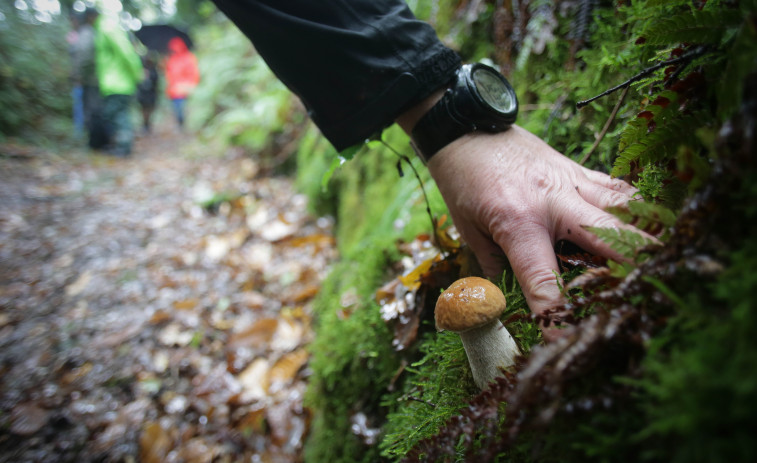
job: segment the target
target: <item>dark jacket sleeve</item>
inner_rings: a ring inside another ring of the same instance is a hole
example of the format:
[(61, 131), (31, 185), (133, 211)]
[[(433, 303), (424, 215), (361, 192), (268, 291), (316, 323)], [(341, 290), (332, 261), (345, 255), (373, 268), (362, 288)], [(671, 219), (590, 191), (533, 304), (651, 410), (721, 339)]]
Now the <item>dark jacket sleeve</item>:
[(431, 26), (415, 18), (404, 0), (213, 0), (217, 5), (247, 36), (278, 78), (303, 101), (311, 117), (330, 142), (340, 151), (363, 141), (391, 124), (400, 113), (447, 83), (460, 64), (459, 56), (440, 42)]

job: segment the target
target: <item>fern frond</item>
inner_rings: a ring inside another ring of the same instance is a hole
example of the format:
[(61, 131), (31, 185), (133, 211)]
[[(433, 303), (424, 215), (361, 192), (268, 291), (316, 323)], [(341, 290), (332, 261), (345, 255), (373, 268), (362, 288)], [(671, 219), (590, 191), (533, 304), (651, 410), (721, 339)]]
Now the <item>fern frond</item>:
[(657, 45), (664, 45), (687, 42), (694, 44), (716, 44), (720, 42), (726, 30), (739, 25), (743, 19), (740, 11), (732, 9), (724, 10), (708, 10), (704, 11), (696, 10), (683, 12), (654, 22), (642, 34), (646, 39), (646, 44)]
[(727, 54), (727, 60), (719, 86), (720, 95), (718, 112), (720, 116), (726, 117), (736, 110), (741, 102), (742, 90), (747, 77), (757, 69), (757, 32), (752, 24), (746, 20), (739, 29)]
[(647, 238), (639, 233), (625, 229), (610, 228), (586, 227), (587, 230), (593, 233), (604, 242), (610, 246), (615, 252), (628, 259), (634, 259), (637, 253), (640, 248), (654, 244), (652, 240)]
[[(671, 158), (677, 151), (677, 147), (685, 141), (691, 138), (694, 132), (705, 125), (711, 118), (708, 111), (701, 111), (673, 119), (662, 126), (659, 122), (654, 131), (639, 139), (634, 143), (628, 145), (619, 154), (611, 173), (615, 177), (621, 177), (630, 173), (632, 163), (636, 162), (641, 166)], [(627, 136), (639, 135), (640, 127), (635, 127), (633, 133)]]
[(621, 153), (630, 145), (643, 138), (647, 132), (648, 122), (645, 118), (636, 117), (628, 122), (624, 128), (620, 136), (619, 146), (618, 148)]
[(663, 227), (670, 227), (675, 223), (676, 217), (675, 213), (667, 207), (652, 202), (636, 201), (630, 201), (625, 208), (610, 208), (607, 210), (626, 223), (634, 223), (638, 229), (645, 229), (656, 226)]
[(648, 0), (645, 5), (646, 8), (666, 7), (691, 6), (691, 0)]
[[(638, 117), (628, 122), (624, 128), (620, 136), (618, 150), (621, 152), (629, 146), (642, 138), (648, 132), (648, 120), (644, 118)], [(652, 113), (656, 121), (663, 120), (667, 120), (673, 113), (673, 109), (680, 96), (675, 92), (666, 90), (655, 96), (653, 101), (657, 101), (663, 98), (669, 102), (667, 106), (663, 107), (654, 103), (646, 106), (644, 110)]]

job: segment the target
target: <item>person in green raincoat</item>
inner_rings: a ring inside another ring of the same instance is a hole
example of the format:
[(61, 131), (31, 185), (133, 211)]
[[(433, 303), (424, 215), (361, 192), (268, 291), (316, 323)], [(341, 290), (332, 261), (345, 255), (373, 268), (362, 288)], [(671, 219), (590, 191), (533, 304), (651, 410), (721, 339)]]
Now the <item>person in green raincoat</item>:
[(134, 134), (130, 110), (137, 87), (143, 76), (143, 70), (141, 60), (125, 31), (118, 24), (99, 14), (94, 23), (95, 31), (95, 56), (96, 72), (102, 101), (100, 116), (106, 151), (117, 156), (127, 156), (131, 154)]

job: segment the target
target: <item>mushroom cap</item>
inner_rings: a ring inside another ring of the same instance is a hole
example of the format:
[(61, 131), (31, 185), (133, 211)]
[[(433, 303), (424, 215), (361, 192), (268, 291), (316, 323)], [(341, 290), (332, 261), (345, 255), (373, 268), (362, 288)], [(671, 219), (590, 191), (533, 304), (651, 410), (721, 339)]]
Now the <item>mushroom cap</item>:
[(435, 319), (437, 329), (461, 332), (480, 327), (498, 318), (506, 307), (506, 299), (501, 290), (494, 284), (484, 278), (476, 277), (466, 277), (456, 281), (439, 296), (435, 309)]

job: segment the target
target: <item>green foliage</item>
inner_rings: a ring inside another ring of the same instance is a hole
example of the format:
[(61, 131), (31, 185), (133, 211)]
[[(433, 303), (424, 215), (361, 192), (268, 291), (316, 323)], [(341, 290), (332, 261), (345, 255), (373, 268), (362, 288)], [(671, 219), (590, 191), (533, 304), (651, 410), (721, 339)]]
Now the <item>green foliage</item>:
[[(682, 116), (678, 115), (669, 119), (655, 117), (655, 121), (660, 120), (653, 130), (637, 119), (637, 123), (630, 125), (632, 134), (625, 133), (625, 142), (629, 145), (620, 151), (619, 155), (611, 174), (617, 177), (621, 177), (631, 173), (632, 165), (643, 166), (668, 161), (678, 152), (678, 148), (682, 143), (692, 140), (690, 131), (702, 128), (710, 119), (710, 112), (700, 111), (695, 113)], [(647, 133), (639, 137), (642, 127)], [(635, 138), (630, 144), (629, 140)]]
[(718, 115), (722, 118), (728, 117), (737, 109), (741, 99), (740, 87), (733, 84), (746, 81), (748, 75), (754, 71), (754, 64), (757, 60), (757, 27), (754, 20), (757, 9), (757, 0), (744, 0), (740, 3), (742, 16), (749, 19), (742, 22), (735, 34), (730, 47), (726, 49), (726, 59), (722, 77), (718, 84), (717, 92), (718, 96)]
[[(732, 256), (730, 268), (713, 284), (702, 286), (700, 290), (689, 293), (677, 316), (670, 322), (663, 333), (653, 341), (644, 364), (646, 375), (641, 381), (628, 381), (639, 388), (643, 396), (645, 424), (633, 439), (645, 445), (646, 460), (680, 462), (718, 462), (753, 461), (757, 456), (757, 448), (751, 430), (755, 425), (754, 408), (757, 403), (757, 378), (753, 366), (757, 360), (757, 343), (751, 329), (757, 322), (751, 296), (757, 288), (757, 277), (754, 271), (757, 265), (757, 245), (752, 241)], [(697, 288), (696, 282), (690, 282), (690, 288)]]
[(0, 23), (0, 108), (0, 143), (9, 137), (17, 137), (25, 141), (37, 144), (54, 143), (69, 140), (72, 135), (70, 65), (66, 39), (68, 28), (65, 18), (48, 23), (41, 23), (33, 18), (31, 12), (14, 9), (12, 2), (5, 2), (0, 5)]
[[(712, 0), (694, 14), (690, 1), (632, 1), (593, 10), (593, 20), (586, 24), (586, 48), (572, 48), (570, 40), (548, 40), (542, 52), (533, 44), (548, 35), (534, 26), (512, 52), (511, 75), (523, 107), (518, 123), (548, 140), (558, 150), (578, 160), (603, 136), (585, 165), (633, 180), (643, 199), (613, 212), (638, 227), (659, 232), (666, 241), (685, 197), (708, 178), (714, 140), (723, 118), (737, 108), (743, 83), (754, 69), (756, 52), (753, 9), (733, 10), (732, 2)], [(418, 441), (434, 436), (474, 395), (461, 345), (455, 335), (427, 330), (408, 353), (391, 350), (391, 336), (373, 299), (374, 290), (392, 276), (388, 269), (398, 257), (394, 243), (430, 229), (420, 188), (403, 163), (404, 178), (398, 174), (396, 154), (374, 142), (339, 156), (311, 125), (302, 134), (297, 156), (297, 181), (319, 211), (333, 213), (337, 219), (337, 236), (342, 258), (330, 274), (316, 305), (316, 339), (312, 346), (312, 381), (306, 397), (315, 417), (306, 449), (307, 461), (400, 461)], [(696, 427), (715, 432), (707, 423), (718, 408), (729, 410), (722, 399), (698, 412), (692, 405), (713, 392), (726, 397), (725, 380), (716, 379), (716, 361), (727, 363), (725, 346), (711, 360), (699, 361), (709, 343), (698, 342), (696, 352), (687, 350), (697, 334), (710, 332), (718, 344), (728, 345), (727, 332), (736, 322), (716, 328), (725, 311), (707, 314), (708, 288), (701, 284), (686, 298), (687, 285), (670, 285), (652, 277), (639, 279), (683, 309), (661, 338), (655, 338), (644, 365), (646, 373), (641, 380), (622, 379), (638, 392), (637, 400), (618, 401), (605, 408), (555, 421), (546, 432), (527, 434), (498, 461), (620, 461), (627, 452), (637, 461), (704, 460), (722, 447), (725, 438), (708, 440)], [(463, 16), (467, 4), (410, 2), (419, 12), (433, 16), (447, 41), (460, 50), (465, 60), (504, 59), (492, 40), (497, 5), (485, 3), (475, 16)], [(613, 276), (624, 278), (650, 257), (638, 251), (652, 243), (641, 235), (624, 230), (592, 229), (600, 238), (632, 262), (609, 264)], [(649, 67), (681, 55), (685, 41), (708, 44), (708, 49), (673, 69), (660, 68), (633, 82), (624, 101), (616, 96), (595, 101), (580, 111), (573, 105), (621, 83)], [(616, 365), (599, 365), (590, 376), (575, 380), (566, 398), (611, 388), (626, 371)], [(566, 37), (573, 32), (577, 9), (568, 4), (563, 8), (552, 8), (554, 37)], [(379, 444), (368, 445), (352, 431), (350, 419), (360, 413), (367, 415), (370, 426), (384, 431)], [(526, 354), (539, 340), (539, 331), (529, 319), (509, 325)], [(511, 311), (502, 318), (529, 313), (522, 295), (510, 276), (503, 281)], [(446, 208), (424, 169), (420, 169), (436, 215)], [(383, 134), (390, 144), (409, 154), (405, 135), (395, 128)], [(532, 1), (528, 12), (543, 25), (553, 24), (541, 9), (550, 2)], [(747, 353), (735, 363), (734, 371), (753, 359), (747, 340), (736, 337)], [(746, 378), (738, 403), (752, 400), (752, 376)], [(649, 311), (663, 310), (646, 300), (649, 294), (634, 294), (632, 303), (650, 304)], [(735, 432), (734, 447), (751, 452), (741, 433)], [(728, 294), (738, 306), (751, 283), (744, 282), (739, 294)], [(669, 77), (696, 84), (683, 89), (668, 84)], [(719, 426), (729, 425), (725, 416), (713, 421)], [(736, 412), (739, 425), (747, 422)], [(739, 320), (752, 321), (741, 312)], [(700, 453), (687, 453), (687, 445)], [(610, 117), (617, 102), (617, 115)]]
[[(295, 97), (288, 90), (273, 74), (259, 55), (255, 52), (247, 38), (224, 17), (197, 29), (197, 34), (204, 38), (196, 50), (202, 78), (201, 82), (189, 99), (188, 124), (201, 129), (200, 135), (207, 141), (217, 144), (220, 151), (230, 146), (241, 147), (258, 154), (264, 153), (276, 144), (277, 137), (288, 131), (295, 131), (304, 125), (305, 116)], [(292, 134), (288, 134), (287, 140), (295, 138)]]
[(668, 45), (672, 43), (680, 43), (684, 42), (696, 44), (719, 44), (725, 34), (730, 28), (740, 25), (743, 19), (739, 10), (728, 9), (716, 10), (706, 10), (687, 9), (687, 10), (667, 17), (661, 18), (651, 24), (643, 31), (642, 36), (646, 38), (649, 45)]
[(393, 412), (389, 414), (385, 429), (386, 435), (381, 443), (382, 456), (392, 459), (401, 458), (422, 439), (435, 435), (447, 420), (456, 414), (465, 400), (477, 392), (467, 362), (466, 354), (458, 335), (452, 332), (432, 333), (426, 335), (421, 341), (420, 347), (422, 358), (405, 369), (409, 377), (405, 384), (401, 395), (391, 394), (384, 399), (384, 405)]
[(622, 256), (628, 259), (632, 259), (636, 257), (636, 250), (653, 243), (651, 240), (636, 232), (625, 229), (608, 228), (586, 227), (586, 229), (597, 235), (602, 241), (608, 244), (611, 248)]
[(313, 371), (305, 403), (315, 412), (305, 456), (307, 461), (352, 462), (370, 462), (378, 460), (377, 449), (366, 445), (351, 430), (351, 418), (358, 413), (364, 413), (372, 420), (383, 415), (379, 411), (382, 394), (400, 363), (391, 346), (391, 334), (381, 317), (379, 309), (372, 300), (373, 289), (380, 284), (387, 261), (383, 251), (388, 243), (375, 242), (366, 244), (360, 259), (346, 258), (333, 269), (324, 283), (315, 307), (317, 337), (311, 346), (312, 357), (310, 365)]
[[(459, 336), (451, 332), (436, 332), (432, 330), (419, 343), (419, 359), (405, 369), (406, 379), (397, 393), (384, 395), (384, 405), (389, 411), (384, 429), (386, 434), (380, 445), (383, 456), (391, 460), (400, 459), (420, 441), (435, 435), (448, 419), (456, 415), (472, 396), (480, 392), (473, 382), (466, 354)], [(525, 356), (540, 339), (540, 333), (535, 324), (522, 318), (530, 312), (517, 282), (511, 273), (504, 273), (500, 284), (508, 302), (507, 309), (500, 318), (504, 321), (515, 317), (518, 321), (507, 324), (507, 329), (516, 340)], [(458, 461), (463, 461), (463, 455), (458, 455)]]

